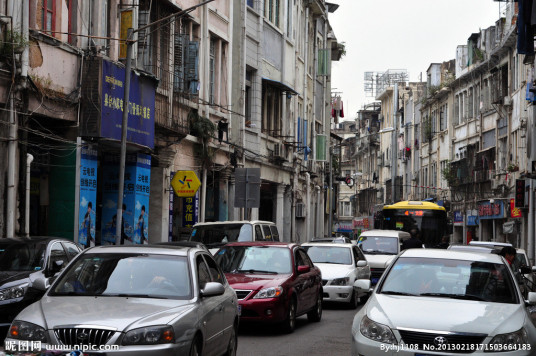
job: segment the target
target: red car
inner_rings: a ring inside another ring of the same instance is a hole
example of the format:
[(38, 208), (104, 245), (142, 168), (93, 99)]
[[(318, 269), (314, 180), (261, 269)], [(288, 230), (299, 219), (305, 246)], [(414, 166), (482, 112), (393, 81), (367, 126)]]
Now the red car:
[(240, 321), (248, 322), (282, 323), (284, 330), (289, 333), (295, 330), (295, 318), (305, 313), (310, 321), (320, 321), (322, 314), (322, 279), (320, 270), (314, 265), (304, 250), (299, 245), (276, 242), (238, 242), (227, 244), (216, 253), (215, 258), (223, 270), (230, 285), (236, 292), (239, 301)]

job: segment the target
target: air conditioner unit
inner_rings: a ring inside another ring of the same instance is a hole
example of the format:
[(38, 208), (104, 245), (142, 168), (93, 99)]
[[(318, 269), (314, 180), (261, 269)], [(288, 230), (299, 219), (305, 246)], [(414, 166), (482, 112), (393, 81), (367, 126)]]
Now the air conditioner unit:
[(310, 172), (315, 172), (315, 170), (316, 166), (314, 161), (310, 160), (308, 160), (307, 163), (307, 171)]
[(297, 203), (295, 212), (296, 214), (296, 218), (305, 218), (306, 213), (305, 210), (305, 204), (303, 203)]
[(274, 149), (273, 153), (274, 157), (283, 158), (284, 158), (284, 154), (283, 152), (284, 148), (282, 144), (278, 143), (275, 143), (274, 145)]

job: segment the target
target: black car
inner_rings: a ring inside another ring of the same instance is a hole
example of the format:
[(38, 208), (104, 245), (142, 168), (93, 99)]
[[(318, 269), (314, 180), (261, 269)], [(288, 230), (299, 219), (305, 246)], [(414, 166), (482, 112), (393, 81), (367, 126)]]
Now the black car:
[(49, 283), (50, 279), (82, 251), (81, 247), (69, 240), (55, 237), (32, 237), (28, 238), (0, 238), (0, 342), (4, 339), (12, 321), (19, 312), (27, 306), (40, 299)]

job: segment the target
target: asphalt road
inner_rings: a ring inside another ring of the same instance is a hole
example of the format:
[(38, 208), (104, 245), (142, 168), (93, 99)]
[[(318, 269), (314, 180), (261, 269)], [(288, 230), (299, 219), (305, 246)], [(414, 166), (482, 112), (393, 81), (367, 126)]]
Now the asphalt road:
[(285, 334), (277, 326), (266, 326), (241, 324), (238, 336), (238, 349), (237, 356), (266, 355), (291, 356), (321, 356), (330, 355), (339, 356), (350, 355), (351, 349), (351, 325), (355, 314), (363, 305), (354, 310), (337, 304), (325, 305), (321, 321), (317, 323), (310, 323), (305, 315), (298, 318), (296, 329), (293, 334)]

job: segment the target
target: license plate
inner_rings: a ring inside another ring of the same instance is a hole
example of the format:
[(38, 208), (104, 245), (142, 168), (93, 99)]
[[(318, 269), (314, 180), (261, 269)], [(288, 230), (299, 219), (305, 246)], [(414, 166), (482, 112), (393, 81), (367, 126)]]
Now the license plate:
[(237, 307), (238, 312), (238, 316), (242, 315), (241, 314), (241, 306), (240, 303)]

